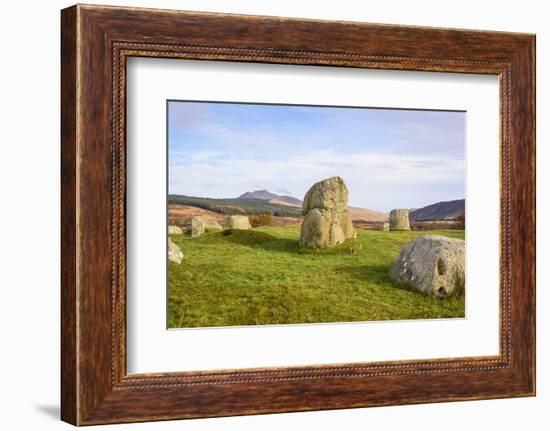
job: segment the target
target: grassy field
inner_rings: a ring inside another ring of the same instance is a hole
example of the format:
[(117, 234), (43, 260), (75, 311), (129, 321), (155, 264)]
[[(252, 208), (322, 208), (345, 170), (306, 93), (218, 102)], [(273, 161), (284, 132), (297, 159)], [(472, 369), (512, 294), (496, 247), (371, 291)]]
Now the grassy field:
[(197, 238), (186, 236), (171, 236), (172, 240), (180, 246), (185, 256), (182, 265), (169, 263), (168, 321), (171, 328), (190, 327), (304, 323), (464, 317), (464, 296), (442, 299), (427, 296), (392, 282), (387, 275), (390, 267), (404, 245), (416, 237), (428, 234), (438, 234), (464, 239), (464, 231), (388, 232), (358, 230), (357, 238), (332, 249), (319, 251), (300, 248), (298, 244), (299, 227), (263, 227), (250, 230), (230, 230), (205, 234)]

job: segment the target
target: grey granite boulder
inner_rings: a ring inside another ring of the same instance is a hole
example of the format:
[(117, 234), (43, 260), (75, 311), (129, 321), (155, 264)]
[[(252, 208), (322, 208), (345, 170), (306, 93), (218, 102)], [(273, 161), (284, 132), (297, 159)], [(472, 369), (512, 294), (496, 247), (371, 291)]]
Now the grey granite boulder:
[(425, 294), (431, 294), (441, 297), (447, 297), (456, 290), (464, 290), (465, 280), (465, 241), (438, 235), (429, 235), (417, 238), (406, 245), (401, 251), (389, 272), (390, 278), (398, 282), (407, 284)]

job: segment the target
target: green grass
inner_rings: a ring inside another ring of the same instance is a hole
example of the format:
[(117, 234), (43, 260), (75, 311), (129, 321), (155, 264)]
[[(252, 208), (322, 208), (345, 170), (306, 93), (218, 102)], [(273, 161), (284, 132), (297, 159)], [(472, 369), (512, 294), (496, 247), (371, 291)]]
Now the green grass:
[(185, 257), (182, 264), (169, 263), (168, 319), (170, 328), (189, 327), (306, 323), (464, 317), (464, 294), (442, 299), (424, 295), (407, 287), (392, 282), (388, 276), (389, 269), (402, 247), (416, 237), (428, 234), (438, 234), (464, 239), (464, 231), (388, 232), (358, 230), (356, 238), (331, 249), (315, 250), (301, 248), (298, 243), (299, 227), (262, 227), (249, 230), (230, 230), (208, 233), (196, 238), (175, 235), (170, 237), (181, 247)]

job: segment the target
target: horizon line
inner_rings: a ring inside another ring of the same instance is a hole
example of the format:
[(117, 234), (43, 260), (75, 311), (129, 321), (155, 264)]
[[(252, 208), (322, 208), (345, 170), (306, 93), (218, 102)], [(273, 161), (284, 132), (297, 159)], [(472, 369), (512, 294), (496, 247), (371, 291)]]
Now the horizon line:
[[(241, 198), (242, 195), (234, 197), (224, 197), (220, 198), (201, 196), (197, 196), (174, 193), (168, 193), (167, 196), (168, 200), (172, 196), (178, 197), (178, 196), (182, 197), (203, 199), (218, 200), (240, 199), (244, 199), (264, 201), (269, 202), (271, 199), (249, 198)], [(410, 207), (406, 209), (415, 210), (442, 203), (445, 203), (457, 201), (464, 201), (467, 199), (464, 197), (455, 199), (443, 200), (435, 202), (421, 206)], [(383, 210), (371, 208), (370, 206), (359, 206), (347, 204), (349, 208), (367, 209), (368, 210), (386, 213), (392, 210)], [(248, 191), (242, 194), (251, 193), (259, 191), (266, 191), (270, 193), (274, 194), (280, 197), (288, 197), (302, 201), (304, 200), (291, 195), (281, 195), (271, 192), (265, 188), (260, 190)], [(399, 206), (395, 206), (391, 209), (404, 208)], [(297, 208), (299, 207), (290, 205), (288, 206)], [(180, 204), (183, 205), (188, 205), (186, 204)]]

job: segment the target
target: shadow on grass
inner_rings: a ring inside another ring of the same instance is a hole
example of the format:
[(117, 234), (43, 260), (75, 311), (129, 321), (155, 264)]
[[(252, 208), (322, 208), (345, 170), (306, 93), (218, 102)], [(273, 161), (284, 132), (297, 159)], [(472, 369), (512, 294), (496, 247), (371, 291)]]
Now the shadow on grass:
[(219, 234), (221, 239), (228, 242), (253, 248), (260, 248), (269, 251), (288, 253), (295, 253), (299, 255), (309, 255), (328, 256), (333, 255), (337, 256), (344, 255), (354, 255), (359, 253), (363, 247), (360, 241), (357, 238), (349, 239), (342, 243), (332, 247), (320, 248), (312, 248), (302, 247), (297, 239), (287, 238), (281, 238), (265, 232), (253, 230), (226, 229)]
[(221, 236), (229, 242), (242, 245), (255, 245), (276, 240), (277, 238), (274, 236), (265, 232), (249, 230), (231, 229), (227, 229), (221, 232)]
[(374, 281), (385, 284), (394, 284), (389, 277), (388, 272), (390, 268), (386, 265), (362, 265), (358, 266), (346, 266), (336, 267), (335, 270), (339, 273), (348, 275), (355, 279), (363, 281), (366, 280)]
[(291, 253), (296, 252), (299, 248), (298, 241), (290, 238), (280, 238), (265, 232), (252, 230), (227, 229), (220, 233), (220, 237), (224, 240), (231, 243), (246, 246), (253, 248), (260, 248), (270, 251)]
[(389, 276), (390, 265), (362, 265), (361, 266), (351, 267), (341, 267), (335, 268), (339, 273), (346, 274), (358, 280), (363, 281), (367, 280), (378, 284), (382, 287), (395, 288), (409, 292), (422, 295), (419, 291), (405, 284), (393, 281)]
[[(396, 288), (408, 292), (424, 296), (427, 296), (423, 293), (405, 283), (401, 283), (393, 280), (389, 277), (390, 266), (386, 265), (360, 265), (362, 266), (350, 267), (339, 267), (334, 269), (342, 274), (347, 274), (358, 280), (363, 281), (367, 280), (378, 284), (382, 287), (387, 287)], [(434, 299), (441, 300), (445, 299), (459, 301), (464, 299), (465, 295), (464, 288), (457, 287), (451, 294), (446, 297), (441, 298), (436, 296), (431, 297)]]
[(309, 255), (353, 255), (357, 254), (361, 251), (363, 247), (360, 241), (355, 238), (347, 240), (340, 244), (331, 247), (319, 248), (315, 248), (299, 247), (299, 253)]

